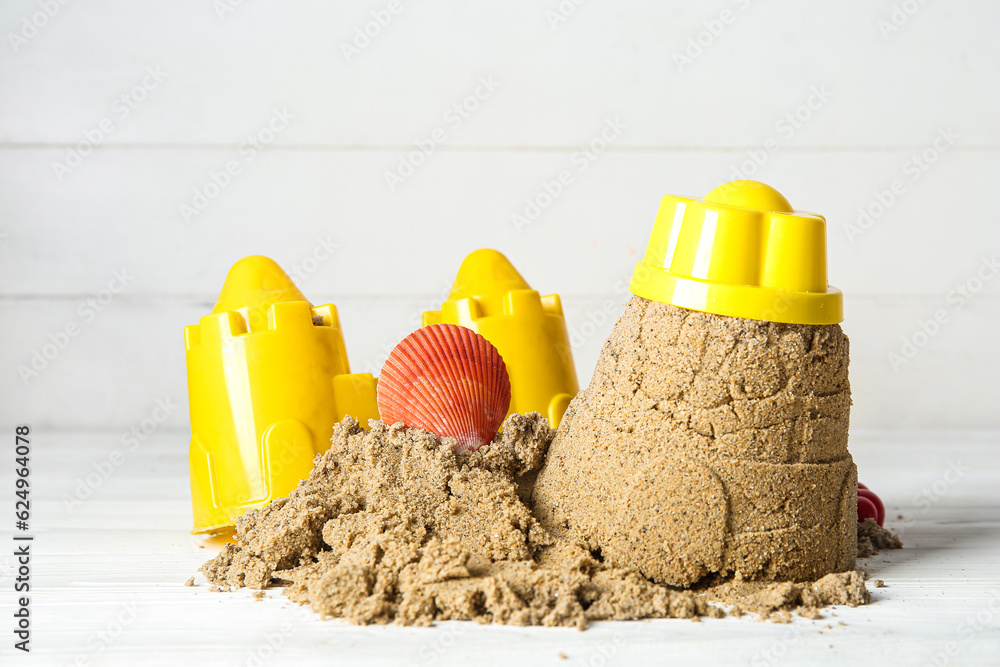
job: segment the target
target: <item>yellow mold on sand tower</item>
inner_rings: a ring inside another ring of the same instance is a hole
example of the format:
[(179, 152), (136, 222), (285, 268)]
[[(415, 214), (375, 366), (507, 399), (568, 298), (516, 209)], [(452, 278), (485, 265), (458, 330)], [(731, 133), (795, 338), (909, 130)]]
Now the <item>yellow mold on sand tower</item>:
[(638, 296), (688, 309), (734, 317), (795, 324), (834, 324), (843, 321), (842, 292), (827, 283), (826, 220), (818, 214), (795, 210), (776, 189), (757, 181), (739, 180), (720, 185), (702, 199), (666, 195), (662, 200), (643, 259), (636, 266), (630, 284), (631, 291)]
[(288, 494), (311, 470), (314, 456), (329, 448), (333, 425), (349, 414), (366, 426), (368, 418), (377, 418), (375, 379), (369, 374), (351, 374), (335, 305), (312, 306), (275, 262), (259, 255), (242, 258), (231, 270), (212, 313), (201, 318), (200, 323), (184, 327), (192, 436), (189, 457), (194, 533), (214, 532), (227, 528), (248, 509), (260, 507)]
[(504, 255), (494, 250), (482, 249), (472, 253), (463, 261), (448, 298), (442, 305), (441, 310), (424, 312), (422, 320), (423, 326), (441, 323), (449, 323), (470, 328), (483, 336), (495, 346), (503, 358), (509, 373), (512, 397), (509, 413), (538, 412), (547, 418), (553, 427), (557, 426), (570, 401), (580, 389), (578, 383), (560, 298), (556, 294), (544, 296), (532, 289)]

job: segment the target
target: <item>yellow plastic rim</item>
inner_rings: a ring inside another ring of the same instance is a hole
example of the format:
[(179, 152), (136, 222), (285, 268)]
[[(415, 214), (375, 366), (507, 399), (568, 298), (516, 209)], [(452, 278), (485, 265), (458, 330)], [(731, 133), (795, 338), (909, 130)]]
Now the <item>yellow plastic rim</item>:
[(824, 325), (843, 322), (843, 294), (837, 288), (829, 287), (826, 293), (797, 292), (757, 286), (716, 284), (672, 275), (665, 269), (647, 266), (640, 261), (636, 266), (630, 284), (630, 291), (638, 296), (692, 310), (728, 316), (783, 323)]

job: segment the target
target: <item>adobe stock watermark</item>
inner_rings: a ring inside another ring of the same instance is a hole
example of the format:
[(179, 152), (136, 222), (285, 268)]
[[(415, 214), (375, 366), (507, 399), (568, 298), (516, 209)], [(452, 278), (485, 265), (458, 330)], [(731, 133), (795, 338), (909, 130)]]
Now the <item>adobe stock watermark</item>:
[(419, 662), (409, 662), (406, 667), (423, 667), (434, 664), (454, 646), (459, 638), (467, 632), (468, 623), (453, 623), (445, 626), (439, 624), (433, 637), (419, 652)]
[(569, 20), (575, 14), (579, 7), (586, 3), (588, 0), (560, 0), (554, 9), (549, 9), (545, 11), (545, 16), (550, 28), (554, 31), (563, 23)]
[(213, 0), (213, 8), (220, 22), (225, 20), (227, 16), (235, 11), (244, 4), (245, 0)]
[(795, 646), (802, 638), (803, 633), (801, 627), (794, 625), (785, 630), (779, 639), (775, 640), (770, 646), (760, 649), (754, 656), (751, 661), (751, 667), (775, 667), (788, 654), (790, 647)]
[(441, 309), (442, 303), (446, 301), (453, 288), (453, 284), (449, 281), (444, 283), (436, 299), (432, 299), (423, 307), (412, 313), (408, 319), (405, 330), (400, 331), (386, 343), (376, 357), (366, 359), (361, 372), (367, 372), (377, 377), (389, 355), (399, 342), (408, 335), (421, 327), (423, 319), (423, 313), (427, 311), (436, 311)]
[(312, 250), (299, 260), (295, 261), (288, 270), (289, 275), (297, 285), (301, 286), (318, 271), (320, 267), (332, 258), (336, 250), (340, 248), (340, 244), (334, 241), (331, 234), (324, 237), (316, 237)]
[(51, 165), (54, 173), (60, 183), (70, 174), (83, 163), (84, 159), (105, 141), (118, 127), (118, 123), (124, 122), (148, 97), (151, 92), (157, 89), (168, 75), (157, 65), (146, 68), (145, 75), (140, 82), (115, 98), (110, 107), (110, 114), (104, 117), (93, 127), (82, 131), (83, 139), (67, 149), (65, 157), (62, 161), (53, 161)]
[(104, 458), (91, 464), (92, 470), (82, 477), (75, 478), (73, 493), (64, 493), (61, 497), (65, 510), (72, 514), (76, 508), (83, 505), (116, 471), (133, 454), (166, 422), (180, 409), (180, 403), (174, 403), (170, 396), (156, 400), (153, 408), (146, 417), (134, 424), (126, 431), (121, 434), (120, 440), (121, 448), (114, 449)]
[(49, 333), (46, 342), (30, 351), (30, 360), (28, 364), (18, 364), (17, 371), (24, 385), (27, 386), (31, 380), (38, 377), (68, 346), (71, 340), (79, 336), (85, 326), (91, 323), (112, 304), (116, 296), (122, 293), (134, 279), (134, 275), (130, 274), (126, 268), (112, 272), (112, 277), (104, 288), (79, 303), (75, 311), (78, 318), (71, 319), (54, 332)]
[(623, 632), (616, 632), (611, 638), (610, 642), (603, 642), (599, 644), (592, 650), (591, 654), (580, 661), (575, 663), (589, 667), (607, 667), (618, 653), (626, 638)]
[(277, 631), (266, 633), (258, 646), (248, 651), (245, 659), (241, 664), (247, 667), (262, 667), (282, 649), (294, 630), (293, 624), (286, 621), (280, 625)]
[(946, 667), (951, 664), (952, 659), (956, 658), (973, 642), (977, 635), (987, 630), (996, 630), (1000, 625), (1000, 594), (995, 590), (991, 590), (986, 605), (981, 609), (969, 614), (956, 628), (957, 639), (946, 642), (942, 648), (929, 656), (926, 664), (932, 667)]
[(348, 41), (340, 41), (339, 48), (347, 63), (351, 62), (373, 43), (403, 10), (404, 6), (401, 0), (389, 0), (384, 8), (374, 10), (370, 12), (371, 19), (367, 21), (362, 25), (355, 26), (352, 39)]
[(613, 289), (614, 298), (604, 299), (596, 309), (587, 309), (583, 321), (579, 324), (568, 327), (568, 338), (571, 348), (578, 349), (599, 333), (603, 333), (606, 324), (616, 322), (623, 307), (622, 295), (629, 295), (629, 281), (620, 279), (615, 285)]
[(17, 32), (8, 32), (7, 36), (11, 49), (15, 54), (37, 36), (61, 11), (71, 0), (36, 0), (39, 10), (28, 16), (22, 17), (20, 28)]
[(85, 643), (85, 649), (76, 655), (72, 663), (76, 667), (88, 667), (93, 664), (92, 660), (117, 642), (127, 629), (134, 623), (138, 616), (136, 602), (123, 603), (113, 618), (88, 636)]
[(511, 214), (510, 218), (515, 230), (520, 234), (528, 227), (536, 223), (544, 211), (548, 209), (575, 181), (579, 175), (583, 173), (620, 138), (624, 130), (629, 126), (617, 116), (611, 119), (606, 119), (599, 133), (585, 145), (578, 148), (569, 158), (569, 167), (560, 170), (549, 179), (544, 179), (535, 193), (524, 200), (524, 205), (520, 211)]
[(950, 127), (938, 129), (936, 137), (929, 146), (918, 153), (912, 155), (902, 164), (901, 169), (903, 178), (897, 178), (891, 181), (885, 189), (876, 190), (873, 194), (874, 200), (858, 208), (858, 214), (855, 222), (844, 224), (844, 231), (848, 240), (852, 245), (894, 206), (907, 192), (910, 184), (918, 182), (939, 159), (954, 146), (961, 136)]
[(472, 92), (450, 106), (442, 115), (443, 125), (434, 128), (423, 138), (414, 141), (415, 149), (398, 157), (398, 163), (395, 169), (385, 170), (383, 175), (390, 192), (393, 192), (419, 169), (435, 152), (438, 148), (449, 140), (448, 130), (457, 131), (479, 109), (482, 103), (491, 98), (501, 84), (494, 79), (492, 75), (479, 76), (477, 84)]
[(908, 529), (917, 524), (921, 518), (929, 514), (933, 507), (943, 500), (960, 481), (964, 478), (965, 474), (971, 471), (971, 467), (964, 465), (961, 460), (949, 460), (947, 463), (948, 467), (941, 475), (930, 484), (921, 488), (911, 499), (911, 503), (914, 510), (903, 513), (904, 518), (892, 526), (900, 537), (904, 537)]
[(270, 118), (263, 127), (246, 137), (239, 147), (237, 153), (238, 159), (230, 159), (220, 169), (210, 171), (209, 177), (201, 186), (193, 188), (191, 202), (180, 202), (178, 209), (183, 223), (189, 223), (200, 214), (231, 185), (235, 177), (242, 173), (245, 166), (253, 162), (261, 151), (274, 142), (278, 135), (286, 129), (295, 116), (283, 108), (280, 110), (274, 109)]
[(781, 147), (784, 143), (791, 139), (798, 131), (812, 120), (817, 112), (822, 109), (833, 96), (832, 92), (828, 90), (826, 84), (811, 86), (805, 100), (791, 111), (787, 112), (775, 122), (774, 126), (777, 136), (772, 135), (763, 141), (760, 146), (747, 150), (747, 158), (733, 168), (729, 181), (751, 179), (770, 159)]
[[(721, 37), (728, 27), (736, 22), (738, 14), (731, 9), (723, 8), (716, 17), (702, 21), (703, 29), (694, 35), (689, 37), (683, 50), (673, 52), (673, 60), (675, 65), (681, 74), (706, 52)], [(742, 13), (751, 6), (751, 0), (731, 0)]]
[(894, 3), (890, 8), (888, 18), (881, 18), (875, 23), (884, 40), (888, 40), (893, 33), (897, 32), (909, 22), (911, 18), (917, 14), (923, 6), (927, 4), (928, 0), (904, 0)]
[(995, 254), (989, 257), (983, 257), (975, 273), (963, 282), (956, 285), (946, 296), (946, 302), (951, 308), (938, 308), (929, 319), (919, 321), (916, 330), (909, 335), (903, 337), (900, 349), (887, 353), (887, 361), (893, 371), (898, 372), (899, 368), (913, 360), (941, 331), (952, 319), (954, 312), (962, 309), (995, 277), (1000, 269), (1000, 262)]
[[(340, 245), (332, 240), (332, 234), (325, 237), (316, 237), (312, 251), (300, 259), (292, 263), (287, 273), (300, 288), (318, 271), (321, 266), (332, 258)], [(246, 316), (246, 324), (250, 330), (267, 327), (268, 311), (275, 302), (273, 298), (264, 298), (253, 307), (248, 308)]]

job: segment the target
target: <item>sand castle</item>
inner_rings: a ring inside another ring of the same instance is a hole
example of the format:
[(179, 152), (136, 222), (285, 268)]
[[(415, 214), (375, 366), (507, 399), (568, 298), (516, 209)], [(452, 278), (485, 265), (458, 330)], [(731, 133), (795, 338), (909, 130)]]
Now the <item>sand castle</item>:
[(743, 181), (722, 185), (703, 199), (664, 197), (646, 254), (632, 278), (633, 297), (603, 348), (590, 385), (571, 402), (537, 481), (533, 499), (538, 520), (553, 533), (573, 537), (609, 563), (632, 567), (656, 582), (684, 586), (725, 577), (765, 580), (807, 580), (855, 568), (857, 470), (847, 449), (849, 413), (848, 340), (838, 324), (842, 311), (840, 292), (826, 285), (825, 221), (820, 215), (794, 211), (778, 192), (760, 183)]

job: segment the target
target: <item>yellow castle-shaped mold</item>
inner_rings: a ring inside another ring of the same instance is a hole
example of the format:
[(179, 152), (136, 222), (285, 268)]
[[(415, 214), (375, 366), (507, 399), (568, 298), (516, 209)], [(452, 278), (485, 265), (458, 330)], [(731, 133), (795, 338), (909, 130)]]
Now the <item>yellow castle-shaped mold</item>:
[(557, 294), (543, 296), (533, 290), (503, 254), (491, 249), (481, 249), (472, 253), (463, 261), (448, 298), (439, 311), (425, 311), (422, 320), (423, 326), (442, 323), (448, 323), (469, 328), (483, 336), (496, 347), (505, 362), (510, 378), (512, 396), (509, 413), (538, 412), (548, 419), (553, 428), (557, 426), (570, 401), (580, 391), (560, 298)]
[(201, 318), (200, 323), (184, 327), (192, 436), (189, 457), (194, 533), (216, 532), (227, 528), (248, 509), (260, 507), (287, 494), (308, 475), (315, 455), (329, 448), (333, 425), (349, 414), (366, 426), (368, 418), (377, 418), (375, 380), (369, 373), (351, 374), (335, 305), (312, 306), (276, 262), (259, 255), (242, 258), (231, 270), (212, 313)]
[(795, 324), (833, 324), (843, 321), (843, 298), (841, 292), (827, 283), (826, 220), (818, 214), (795, 210), (776, 189), (756, 181), (740, 180), (722, 184), (700, 199), (667, 195), (662, 199), (643, 259), (635, 266), (629, 289), (638, 296), (688, 309), (734, 317)]

